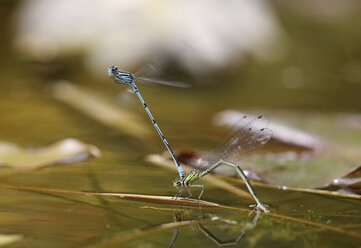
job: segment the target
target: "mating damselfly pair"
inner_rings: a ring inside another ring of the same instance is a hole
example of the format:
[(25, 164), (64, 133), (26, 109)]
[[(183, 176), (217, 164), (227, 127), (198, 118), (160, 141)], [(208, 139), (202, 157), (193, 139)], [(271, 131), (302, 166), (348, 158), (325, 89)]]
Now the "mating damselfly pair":
[(241, 127), (234, 131), (234, 130), (226, 135), (222, 144), (212, 153), (206, 158), (200, 161), (199, 167), (203, 169), (202, 171), (194, 170), (185, 175), (183, 170), (179, 162), (170, 146), (164, 136), (141, 95), (134, 81), (145, 81), (171, 85), (173, 83), (159, 80), (153, 80), (148, 78), (138, 77), (133, 74), (126, 72), (122, 72), (118, 70), (117, 66), (112, 66), (108, 68), (108, 74), (118, 83), (129, 85), (132, 91), (137, 95), (163, 142), (168, 150), (178, 170), (180, 178), (173, 183), (173, 186), (181, 188), (175, 196), (176, 198), (182, 195), (184, 187), (187, 188), (189, 194), (191, 197), (191, 193), (188, 187), (200, 187), (201, 191), (198, 200), (199, 200), (204, 190), (204, 185), (200, 185), (192, 184), (202, 177), (207, 175), (218, 167), (222, 165), (234, 168), (243, 180), (245, 183), (250, 193), (257, 203), (256, 208), (268, 213), (269, 211), (266, 207), (259, 199), (247, 177), (239, 165), (225, 160), (232, 152), (237, 151), (243, 154), (262, 147), (264, 145), (269, 141), (272, 135), (272, 131), (268, 127), (269, 121), (263, 116), (252, 118), (246, 115), (241, 118)]

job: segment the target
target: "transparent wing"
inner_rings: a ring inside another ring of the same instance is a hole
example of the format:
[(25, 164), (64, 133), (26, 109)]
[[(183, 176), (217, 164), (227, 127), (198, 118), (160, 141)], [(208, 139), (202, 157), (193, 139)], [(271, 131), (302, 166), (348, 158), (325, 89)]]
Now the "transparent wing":
[(198, 165), (199, 169), (203, 169), (207, 168), (217, 162), (221, 159), (225, 159), (235, 152), (237, 151), (241, 156), (255, 150), (259, 149), (267, 143), (271, 139), (272, 135), (272, 129), (267, 128), (269, 124), (269, 120), (264, 116), (252, 117), (244, 115), (233, 127), (223, 139), (223, 141), (216, 148), (216, 149), (203, 159), (201, 159)]
[(187, 84), (182, 82), (174, 81), (160, 80), (158, 79), (162, 72), (161, 68), (163, 68), (161, 59), (155, 59), (151, 62), (144, 66), (135, 73), (134, 72), (135, 79), (136, 81), (153, 83), (170, 86), (184, 88), (190, 87), (191, 86)]
[(135, 81), (142, 82), (147, 82), (159, 84), (164, 85), (176, 87), (182, 88), (186, 88), (190, 87), (190, 85), (182, 82), (172, 81), (167, 81), (155, 79), (147, 78), (145, 77), (135, 76)]
[(136, 97), (134, 97), (134, 92), (130, 89), (126, 89), (128, 90), (123, 90), (118, 93), (115, 98), (115, 101), (120, 105), (128, 108), (134, 106), (135, 104)]
[(153, 78), (154, 76), (162, 74), (161, 71), (162, 66), (160, 62), (155, 60), (143, 66), (133, 74), (136, 76), (144, 76), (149, 78)]

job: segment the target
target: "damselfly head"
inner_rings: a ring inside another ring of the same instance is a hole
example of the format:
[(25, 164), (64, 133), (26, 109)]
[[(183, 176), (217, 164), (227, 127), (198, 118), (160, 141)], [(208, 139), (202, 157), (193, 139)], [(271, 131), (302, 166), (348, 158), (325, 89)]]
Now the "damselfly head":
[(108, 74), (112, 76), (116, 76), (114, 75), (116, 74), (118, 70), (117, 66), (113, 65), (115, 66), (110, 66), (108, 69)]

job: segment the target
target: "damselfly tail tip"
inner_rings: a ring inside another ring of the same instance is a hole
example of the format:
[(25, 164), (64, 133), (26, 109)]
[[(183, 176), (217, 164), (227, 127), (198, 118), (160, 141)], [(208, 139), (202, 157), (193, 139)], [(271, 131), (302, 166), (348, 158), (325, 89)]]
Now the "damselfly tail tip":
[(181, 181), (177, 179), (176, 178), (173, 182), (173, 186), (176, 187), (182, 186), (181, 185)]

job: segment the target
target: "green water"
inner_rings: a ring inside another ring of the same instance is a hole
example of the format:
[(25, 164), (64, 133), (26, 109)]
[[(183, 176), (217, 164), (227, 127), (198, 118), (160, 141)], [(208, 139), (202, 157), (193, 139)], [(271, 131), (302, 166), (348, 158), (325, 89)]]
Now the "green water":
[[(106, 77), (96, 79), (80, 65), (78, 57), (61, 59), (63, 72), (54, 76), (38, 72), (40, 67), (45, 72), (49, 66), (22, 62), (11, 49), (10, 41), (3, 39), (1, 49), (2, 53), (0, 75), (0, 140), (13, 142), (23, 147), (43, 147), (64, 138), (72, 137), (97, 146), (102, 152), (102, 156), (76, 163), (52, 166), (32, 171), (16, 171), (6, 167), (0, 169), (0, 234), (21, 234), (23, 239), (5, 247), (168, 247), (176, 232), (174, 247), (216, 247), (213, 236), (220, 240), (233, 242), (242, 237), (234, 247), (360, 247), (361, 205), (357, 199), (275, 189), (259, 186), (255, 188), (262, 201), (271, 207), (271, 215), (262, 214), (254, 224), (254, 215), (248, 207), (253, 201), (242, 199), (231, 193), (207, 184), (202, 199), (235, 208), (233, 209), (174, 205), (167, 203), (156, 203), (143, 200), (127, 200), (114, 197), (14, 189), (5, 188), (3, 184), (62, 190), (101, 192), (112, 192), (172, 196), (178, 191), (171, 186), (177, 174), (145, 162), (144, 157), (149, 154), (162, 152), (166, 150), (136, 98), (128, 108), (135, 113), (148, 125), (152, 135), (143, 139), (131, 136), (127, 132), (109, 127), (53, 97), (51, 80), (67, 78), (75, 84), (91, 89), (112, 102), (121, 88)], [(272, 118), (279, 119), (320, 136), (337, 144), (359, 149), (361, 142), (361, 129), (340, 127), (335, 120), (338, 111), (358, 113), (361, 107), (360, 98), (360, 84), (346, 81), (342, 70), (351, 63), (360, 64), (361, 37), (354, 32), (353, 25), (360, 23), (360, 17), (354, 14), (334, 22), (324, 22), (300, 15), (279, 3), (277, 9), (281, 23), (286, 28), (291, 46), (289, 57), (278, 63), (259, 63), (250, 59), (238, 68), (228, 68), (209, 79), (214, 84), (197, 86), (187, 89), (175, 89), (156, 86), (138, 86), (170, 144), (177, 151), (186, 149), (211, 150), (224, 133), (225, 129), (213, 127), (211, 120), (215, 113), (223, 109), (233, 108), (268, 114)], [(349, 156), (347, 152), (340, 149), (337, 159), (325, 157), (293, 162), (293, 168), (276, 167), (282, 178), (271, 175), (272, 179), (297, 185), (309, 185), (335, 168), (327, 164), (332, 160), (345, 164), (341, 171), (345, 171), (361, 163), (358, 155)], [(290, 66), (297, 66), (305, 71), (305, 86), (299, 89), (286, 89), (280, 82), (280, 75), (283, 69)], [(229, 182), (236, 186), (246, 190), (243, 184)], [(291, 172), (283, 174), (283, 169)]]

